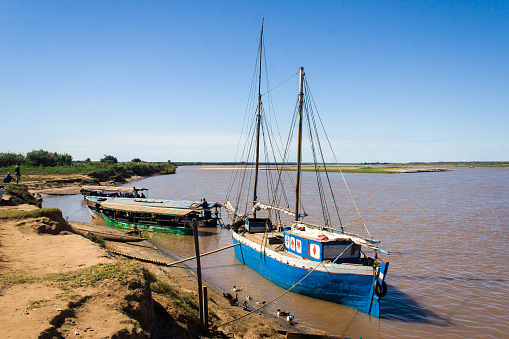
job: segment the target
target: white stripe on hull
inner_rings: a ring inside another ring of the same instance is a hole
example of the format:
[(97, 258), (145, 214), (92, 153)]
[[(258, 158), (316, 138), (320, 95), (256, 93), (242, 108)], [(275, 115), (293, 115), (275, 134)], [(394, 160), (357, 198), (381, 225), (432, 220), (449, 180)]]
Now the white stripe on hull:
[[(262, 246), (253, 241), (249, 240), (235, 232), (233, 232), (233, 237), (241, 243), (252, 248), (258, 252), (262, 253), (284, 264), (310, 270), (314, 269), (319, 262), (291, 257)], [(315, 271), (318, 271), (341, 274), (367, 275), (372, 276), (373, 274), (373, 267), (356, 264), (340, 263), (342, 264), (335, 264), (323, 262)]]

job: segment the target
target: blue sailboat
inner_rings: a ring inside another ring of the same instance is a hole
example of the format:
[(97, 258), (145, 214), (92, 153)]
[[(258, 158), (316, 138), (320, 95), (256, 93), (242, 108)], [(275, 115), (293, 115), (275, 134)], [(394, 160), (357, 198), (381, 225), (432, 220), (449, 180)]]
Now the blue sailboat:
[[(263, 44), (263, 22), (257, 61), (258, 75), (258, 100), (251, 129), (243, 153), (245, 157), (233, 174), (225, 206), (232, 219), (232, 236), (237, 258), (270, 281), (293, 292), (346, 305), (379, 318), (381, 298), (387, 293), (386, 278), (389, 262), (378, 257), (379, 253), (388, 253), (379, 248), (379, 241), (371, 237), (360, 214), (358, 219), (369, 235), (364, 236), (346, 231), (333, 191), (326, 193), (326, 189), (332, 188), (327, 172), (329, 165), (325, 162), (320, 142), (315, 140), (318, 136), (317, 121), (315, 111), (303, 68), (299, 68), (299, 94), (293, 120), (294, 124), (289, 133), (289, 141), (297, 133), (297, 156), (293, 164), (288, 160), (290, 141), (277, 152), (269, 153), (267, 145), (275, 145), (275, 137), (261, 142), (262, 137), (269, 135), (270, 123), (264, 122), (266, 114), (262, 104), (261, 84)], [(321, 202), (322, 223), (316, 223), (314, 219), (305, 212), (302, 201), (301, 172), (311, 169), (315, 170), (319, 192), (315, 198)], [(302, 164), (303, 134), (307, 134), (311, 141), (310, 152), (313, 156), (313, 165), (307, 166)], [(292, 182), (291, 188), (296, 200), (291, 208), (285, 190), (289, 185), (282, 182), (288, 176)], [(260, 200), (258, 186), (263, 176), (269, 186), (263, 194), (267, 196), (268, 202)], [(260, 159), (260, 154), (269, 155), (263, 163)], [(332, 203), (324, 202), (327, 197), (332, 198)], [(240, 189), (239, 193), (234, 193), (234, 186)], [(275, 159), (281, 154), (281, 159)]]

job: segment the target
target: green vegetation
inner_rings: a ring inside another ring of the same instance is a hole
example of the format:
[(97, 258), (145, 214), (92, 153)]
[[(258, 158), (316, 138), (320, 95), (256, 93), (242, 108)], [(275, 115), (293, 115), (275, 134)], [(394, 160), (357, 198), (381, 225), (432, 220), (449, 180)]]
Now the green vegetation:
[[(331, 173), (332, 172), (355, 173), (382, 173), (386, 174), (399, 173), (397, 169), (402, 167), (377, 166), (373, 167), (369, 166), (341, 166), (340, 169), (336, 166), (327, 166), (327, 172)], [(315, 166), (303, 166), (301, 171), (315, 171)], [(289, 171), (296, 171), (297, 167), (292, 166), (290, 167), (285, 167), (284, 170)], [(322, 172), (326, 171), (323, 166), (318, 169)], [(275, 170), (277, 168), (269, 168)]]
[[(387, 174), (395, 173), (399, 173), (396, 167), (390, 167), (382, 166), (380, 167), (362, 166), (361, 167), (355, 166), (340, 167), (340, 169), (336, 166), (327, 167), (327, 172), (333, 172), (354, 173), (389, 173)], [(314, 167), (303, 167), (303, 171), (315, 171)], [(325, 171), (324, 167), (320, 167), (320, 171)]]
[(105, 155), (101, 160), (100, 158), (100, 162), (108, 163), (115, 164), (113, 163), (118, 163), (118, 159), (116, 157), (109, 155)]
[(14, 173), (14, 168), (19, 162), (21, 169), (22, 180), (27, 180), (25, 175), (47, 175), (47, 177), (34, 179), (39, 181), (44, 180), (53, 180), (50, 175), (87, 175), (93, 178), (97, 181), (107, 181), (111, 180), (122, 182), (126, 179), (134, 175), (141, 176), (148, 176), (156, 174), (174, 174), (177, 166), (170, 161), (166, 162), (143, 162), (140, 158), (135, 158), (129, 162), (118, 162), (117, 158), (111, 155), (106, 155), (98, 162), (92, 162), (89, 157), (83, 161), (73, 161), (72, 156), (66, 153), (62, 154), (40, 150), (28, 152), (26, 156), (10, 152), (6, 153), (0, 153), (0, 173), (6, 174), (8, 172)]
[(26, 219), (45, 217), (51, 218), (55, 213), (61, 213), (58, 208), (45, 208), (41, 209), (36, 209), (28, 211), (24, 211), (8, 209), (0, 209), (0, 220)]
[[(509, 167), (509, 162), (505, 161), (476, 161), (472, 162), (430, 162), (396, 163), (379, 162), (371, 163), (349, 164), (347, 165), (341, 164), (341, 168), (357, 167), (364, 166), (369, 166), (385, 168), (405, 168), (415, 166), (425, 166), (448, 167), (448, 166), (455, 167)], [(237, 166), (242, 163), (236, 162), (176, 162), (176, 166)], [(273, 164), (264, 163), (260, 163), (261, 166), (268, 166)], [(336, 165), (334, 164), (330, 164), (331, 167)], [(292, 165), (296, 163), (288, 163)]]
[(110, 279), (127, 280), (136, 275), (143, 275), (143, 268), (140, 263), (134, 260), (121, 260), (110, 263), (102, 263), (78, 270), (61, 273), (49, 274), (41, 278), (42, 281), (54, 282), (60, 285), (60, 288), (65, 289), (73, 289), (81, 287), (96, 285), (98, 282)]
[(179, 321), (189, 321), (190, 319), (196, 323), (199, 323), (199, 310), (198, 306), (196, 302), (189, 294), (185, 294), (181, 295), (177, 292), (173, 286), (165, 282), (158, 280), (152, 274), (151, 279), (152, 283), (151, 288), (154, 293), (162, 294), (171, 299), (175, 301), (178, 307), (179, 311), (177, 316)]
[(20, 184), (16, 184), (10, 183), (8, 184), (4, 184), (4, 193), (18, 198), (25, 202), (25, 203), (33, 205), (36, 205), (36, 201), (34, 197), (28, 192), (28, 187), (24, 185)]
[(197, 304), (193, 298), (188, 294), (184, 294), (177, 303), (183, 313), (182, 315), (178, 315), (181, 321), (186, 320), (192, 318), (195, 322), (199, 322), (199, 308)]
[(416, 162), (410, 163), (407, 165), (416, 166), (430, 166), (453, 167), (509, 167), (509, 162), (505, 161), (474, 161), (470, 162), (440, 162), (426, 163)]
[(6, 289), (16, 284), (35, 283), (56, 283), (63, 290), (72, 290), (80, 287), (91, 286), (101, 281), (108, 279), (113, 279), (126, 280), (135, 275), (141, 275), (143, 272), (143, 268), (139, 262), (132, 260), (123, 260), (110, 263), (103, 263), (74, 271), (50, 274), (41, 277), (29, 276), (25, 277), (19, 276), (8, 276), (4, 275), (0, 276), (0, 294)]
[(88, 239), (95, 243), (97, 243), (100, 247), (105, 248), (106, 248), (106, 244), (104, 238), (93, 233), (89, 232), (88, 232), (83, 235), (83, 236)]
[(4, 290), (10, 287), (18, 284), (31, 283), (32, 283), (37, 281), (37, 277), (12, 276), (6, 275), (0, 275), (0, 295), (2, 294)]
[(160, 280), (154, 279), (152, 282), (154, 283), (151, 285), (152, 291), (156, 293), (163, 294), (172, 299), (177, 299), (178, 295), (173, 286), (168, 283), (164, 282)]
[(3, 167), (14, 166), (19, 163), (24, 163), (25, 159), (25, 156), (21, 154), (17, 154), (10, 152), (5, 153), (1, 152), (0, 153), (0, 167)]
[(34, 167), (41, 166), (45, 167), (50, 166), (67, 166), (72, 164), (72, 156), (66, 153), (62, 154), (55, 152), (50, 152), (43, 150), (32, 150), (34, 151), (28, 152), (26, 156), (22, 154), (17, 154), (10, 152), (4, 153), (0, 153), (0, 167), (5, 167), (14, 166), (17, 164), (21, 164)]
[(50, 152), (42, 150), (28, 152), (26, 156), (25, 163), (32, 166), (41, 166), (45, 167), (52, 166), (67, 166), (72, 164), (72, 156), (66, 153), (62, 154), (55, 152)]
[[(46, 176), (31, 180), (52, 180), (56, 179), (50, 175), (87, 175), (99, 181), (104, 181), (113, 180), (121, 182), (134, 175), (143, 176), (148, 176), (156, 174), (174, 174), (177, 166), (171, 163), (161, 162), (154, 163), (142, 162), (123, 162), (119, 163), (76, 161), (70, 166), (57, 166), (47, 167), (39, 166), (35, 167), (31, 166), (21, 166), (22, 181), (27, 180), (25, 175), (42, 175)], [(0, 173), (14, 172), (14, 167), (0, 167)]]

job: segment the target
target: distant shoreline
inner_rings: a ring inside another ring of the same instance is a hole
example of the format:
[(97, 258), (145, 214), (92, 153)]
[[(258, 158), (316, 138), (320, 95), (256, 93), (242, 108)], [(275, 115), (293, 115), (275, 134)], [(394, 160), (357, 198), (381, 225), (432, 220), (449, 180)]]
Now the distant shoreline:
[[(392, 166), (378, 165), (374, 166), (370, 165), (343, 165), (339, 166), (331, 165), (327, 165), (327, 171), (331, 173), (333, 172), (352, 173), (386, 174), (409, 173), (443, 172), (448, 171), (455, 171), (451, 168), (431, 167), (418, 167), (396, 166)], [(216, 164), (212, 165), (203, 164), (199, 165), (194, 164), (192, 165), (183, 165), (186, 166), (198, 166), (208, 170), (233, 170), (239, 168), (232, 165), (220, 165)], [(301, 170), (305, 172), (315, 171), (315, 167), (311, 165), (303, 165)], [(278, 167), (262, 165), (259, 170), (277, 170)], [(295, 171), (297, 170), (296, 166), (287, 166), (282, 170), (289, 171)], [(324, 166), (319, 166), (319, 171), (325, 171)], [(251, 166), (254, 171), (254, 165), (246, 165), (248, 168)]]
[[(473, 161), (471, 162), (421, 162), (399, 163), (341, 163), (338, 165), (342, 168), (365, 167), (388, 168), (410, 168), (421, 169), (431, 167), (431, 168), (458, 167), (509, 167), (509, 161)], [(235, 168), (241, 164), (240, 162), (177, 162), (176, 165), (181, 166), (213, 166), (217, 168)], [(326, 163), (326, 166), (337, 167), (337, 164), (333, 163)], [(265, 167), (273, 164), (261, 163), (259, 164)], [(312, 166), (312, 163), (303, 163), (303, 166)], [(288, 163), (288, 166), (295, 166), (297, 163)]]

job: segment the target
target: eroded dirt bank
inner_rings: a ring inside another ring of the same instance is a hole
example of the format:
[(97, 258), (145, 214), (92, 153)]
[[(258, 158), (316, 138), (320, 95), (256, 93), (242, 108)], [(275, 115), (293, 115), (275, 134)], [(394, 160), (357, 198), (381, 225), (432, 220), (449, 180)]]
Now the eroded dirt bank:
[[(285, 338), (284, 332), (291, 329), (284, 322), (263, 314), (254, 314), (214, 330), (208, 330), (199, 326), (196, 309), (197, 299), (197, 282), (194, 272), (185, 266), (169, 267), (129, 259), (113, 253), (123, 253), (133, 256), (164, 262), (171, 261), (146, 241), (131, 244), (107, 242), (104, 248), (76, 232), (87, 235), (87, 227), (101, 227), (84, 224), (67, 223), (58, 212), (35, 219), (0, 218), (0, 326), (4, 338), (188, 338), (207, 337), (264, 338)], [(231, 306), (218, 290), (209, 285), (210, 329), (247, 313), (241, 307)], [(24, 211), (36, 208), (27, 204), (0, 208)]]

